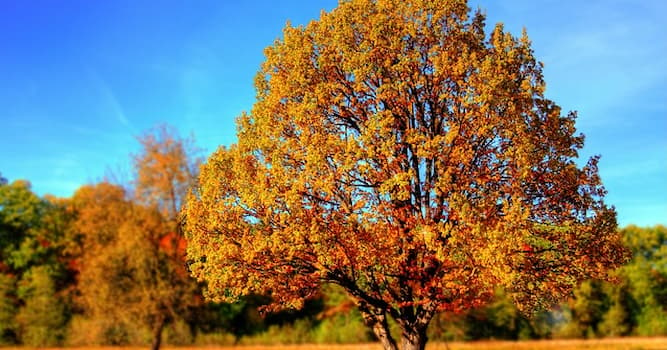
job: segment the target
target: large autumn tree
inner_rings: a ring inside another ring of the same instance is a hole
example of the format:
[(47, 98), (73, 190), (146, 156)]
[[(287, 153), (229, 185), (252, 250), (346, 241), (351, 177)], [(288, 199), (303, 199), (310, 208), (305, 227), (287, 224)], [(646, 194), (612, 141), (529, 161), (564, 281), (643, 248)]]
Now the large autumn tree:
[(603, 203), (605, 192), (598, 175), (596, 157), (579, 167), (576, 159), (585, 139), (575, 131), (575, 113), (565, 113), (546, 96), (541, 64), (533, 55), (528, 36), (514, 37), (499, 25), (487, 36), (482, 13), (471, 14), (465, 0), (349, 0), (304, 27), (285, 27), (283, 37), (265, 50), (266, 58), (256, 78), (257, 100), (251, 111), (238, 119), (238, 144), (217, 150), (202, 167), (199, 183), (186, 203), (188, 250), (193, 275), (208, 283), (208, 297), (229, 302), (249, 293), (270, 293), (274, 308), (299, 307), (325, 282), (340, 285), (353, 299), (385, 349), (399, 348), (387, 327), (388, 315), (400, 326), (402, 349), (424, 349), (427, 327), (436, 311), (461, 310), (488, 302), (496, 286), (503, 286), (522, 310), (530, 310), (560, 298), (586, 277), (604, 278), (606, 268), (617, 266), (623, 257), (613, 209)]

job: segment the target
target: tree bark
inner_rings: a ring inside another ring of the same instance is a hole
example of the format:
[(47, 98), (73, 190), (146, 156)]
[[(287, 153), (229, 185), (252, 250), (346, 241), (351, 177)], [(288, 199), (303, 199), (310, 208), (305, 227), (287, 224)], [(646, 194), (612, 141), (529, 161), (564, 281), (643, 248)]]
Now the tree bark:
[(415, 327), (417, 328), (404, 329), (402, 332), (401, 342), (401, 346), (402, 350), (424, 350), (428, 338), (426, 334), (426, 327)]
[(387, 321), (386, 314), (377, 310), (374, 310), (367, 305), (362, 304), (359, 307), (365, 324), (373, 330), (373, 332), (380, 342), (385, 350), (399, 350), (396, 342), (391, 335)]
[(160, 320), (156, 326), (153, 332), (153, 339), (151, 345), (151, 350), (159, 350), (161, 346), (162, 334), (163, 329), (165, 324), (165, 320)]

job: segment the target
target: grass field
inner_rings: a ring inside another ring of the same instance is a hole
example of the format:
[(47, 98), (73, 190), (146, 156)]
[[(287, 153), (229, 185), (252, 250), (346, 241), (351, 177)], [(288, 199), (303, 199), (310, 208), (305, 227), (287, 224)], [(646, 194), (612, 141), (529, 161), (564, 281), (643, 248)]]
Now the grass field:
[[(553, 340), (513, 342), (503, 341), (464, 342), (440, 343), (431, 343), (427, 346), (427, 350), (511, 350), (515, 349), (522, 350), (667, 350), (667, 337), (658, 337), (656, 338), (622, 338), (591, 340)], [(310, 345), (256, 346), (220, 347), (213, 346), (199, 347), (163, 347), (164, 350), (292, 350), (382, 350), (381, 346), (377, 344), (353, 344), (349, 345)], [(80, 347), (78, 348), (52, 348), (44, 350), (146, 350), (147, 347)], [(32, 348), (22, 347), (8, 347), (1, 350), (29, 350)]]

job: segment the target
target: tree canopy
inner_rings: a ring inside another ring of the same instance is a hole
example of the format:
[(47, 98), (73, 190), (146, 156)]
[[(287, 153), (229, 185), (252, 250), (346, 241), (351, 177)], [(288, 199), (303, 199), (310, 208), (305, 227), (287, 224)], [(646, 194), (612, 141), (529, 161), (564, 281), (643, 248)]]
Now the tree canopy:
[[(152, 350), (160, 349), (163, 329), (169, 324), (184, 317), (188, 311), (199, 303), (197, 284), (188, 274), (185, 265), (185, 241), (182, 236), (178, 219), (181, 202), (196, 174), (197, 165), (190, 139), (181, 139), (173, 129), (163, 126), (149, 131), (138, 138), (143, 148), (134, 158), (136, 199), (120, 186), (104, 182), (91, 186), (83, 186), (74, 194), (73, 203), (77, 218), (75, 225), (77, 231), (82, 237), (81, 260), (87, 262), (81, 266), (80, 281), (81, 300), (90, 317), (99, 321), (99, 331), (111, 333), (114, 328), (132, 329), (133, 324), (140, 324), (150, 329), (152, 334)], [(121, 333), (117, 342), (121, 343), (127, 336)]]
[(465, 309), (489, 301), (495, 286), (503, 286), (524, 311), (557, 300), (586, 278), (606, 278), (605, 269), (619, 265), (624, 256), (616, 229), (615, 212), (603, 202), (605, 192), (598, 175), (596, 156), (580, 167), (576, 161), (585, 138), (575, 131), (576, 113), (563, 113), (557, 104), (546, 98), (541, 64), (534, 57), (527, 34), (515, 38), (499, 24), (487, 35), (482, 13), (470, 13), (466, 1), (386, 0), (349, 0), (304, 27), (286, 26), (282, 37), (265, 50), (266, 58), (256, 77), (257, 100), (251, 111), (238, 118), (238, 144), (217, 150), (202, 167), (199, 183), (185, 205), (192, 274), (208, 283), (208, 296), (228, 302), (248, 293), (269, 293), (274, 300), (270, 308), (299, 307), (325, 282), (341, 285), (354, 300), (386, 349), (398, 348), (387, 329), (386, 315), (393, 317), (401, 328), (403, 349), (424, 348), (426, 325), (437, 311)]
[(193, 184), (196, 177), (201, 160), (197, 157), (198, 149), (194, 146), (194, 137), (186, 138), (180, 137), (175, 129), (167, 125), (161, 125), (147, 131), (143, 135), (139, 136), (138, 140), (142, 147), (141, 152), (133, 156), (133, 162), (135, 173), (135, 179), (136, 195), (138, 200), (149, 205), (157, 206), (165, 218), (169, 220), (176, 226), (178, 216), (185, 197), (189, 189)]

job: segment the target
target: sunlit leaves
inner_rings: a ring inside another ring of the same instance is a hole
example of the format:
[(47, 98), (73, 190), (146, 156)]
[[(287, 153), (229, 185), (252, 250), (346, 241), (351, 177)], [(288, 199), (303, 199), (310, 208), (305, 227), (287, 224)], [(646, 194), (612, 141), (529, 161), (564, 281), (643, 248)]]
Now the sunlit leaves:
[(142, 148), (141, 152), (133, 157), (136, 179), (135, 183), (138, 199), (142, 202), (157, 206), (168, 220), (175, 220), (189, 188), (193, 185), (193, 180), (196, 176), (199, 160), (196, 155), (197, 151), (193, 138), (180, 138), (174, 129), (166, 125), (163, 125), (148, 131), (138, 138)]
[(252, 110), (239, 118), (239, 144), (215, 152), (202, 167), (198, 185), (188, 199), (186, 211), (193, 275), (208, 282), (209, 296), (228, 301), (247, 293), (271, 293), (275, 307), (299, 306), (323, 280), (339, 284), (361, 305), (393, 315), (406, 330), (429, 318), (437, 310), (460, 310), (486, 302), (497, 285), (505, 286), (521, 308), (527, 310), (565, 296), (577, 282), (589, 277), (601, 277), (624, 258), (615, 229), (615, 213), (602, 202), (605, 193), (597, 173), (597, 157), (582, 168), (574, 163), (584, 137), (575, 133), (573, 113), (563, 115), (559, 107), (545, 97), (541, 63), (535, 59), (526, 34), (517, 39), (499, 25), (486, 37), (483, 14), (470, 14), (465, 1), (433, 1), (355, 0), (341, 2), (335, 10), (302, 27), (287, 26), (282, 37), (266, 50), (266, 58), (256, 78), (257, 101)]

